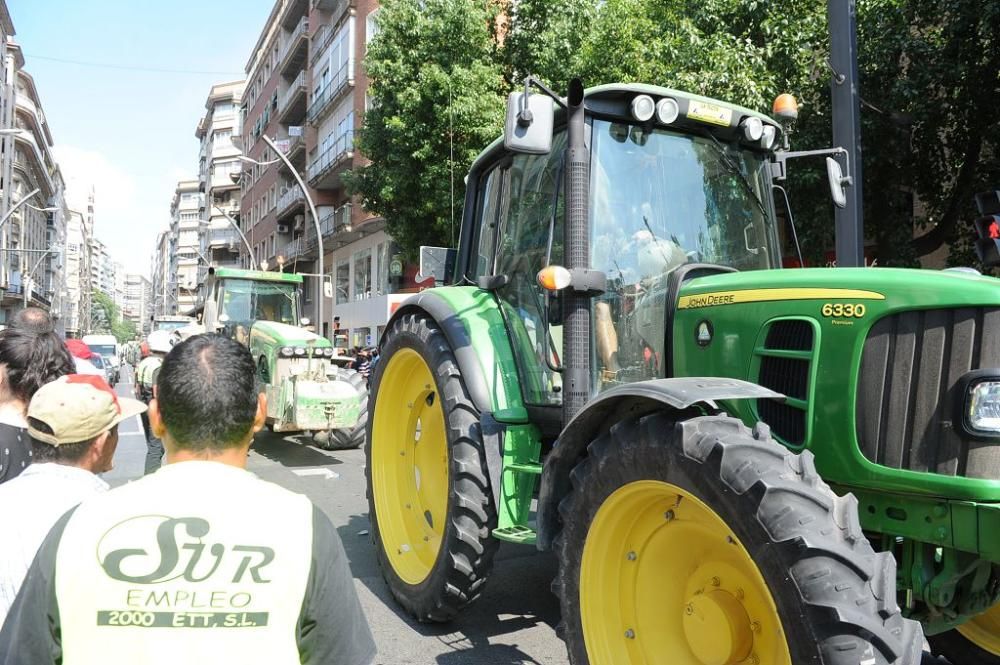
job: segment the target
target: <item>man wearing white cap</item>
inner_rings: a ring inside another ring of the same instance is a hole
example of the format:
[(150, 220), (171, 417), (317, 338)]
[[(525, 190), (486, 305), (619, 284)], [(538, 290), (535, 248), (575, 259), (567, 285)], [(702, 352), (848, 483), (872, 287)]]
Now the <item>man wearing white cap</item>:
[(0, 540), (0, 624), (1, 626), (40, 545), (54, 523), (68, 510), (89, 496), (108, 490), (108, 485), (95, 474), (110, 470), (118, 439), (117, 424), (147, 409), (140, 401), (118, 397), (101, 376), (75, 374), (62, 377), (41, 387), (33, 396), (27, 410), (28, 433), (31, 439), (34, 463), (17, 477), (0, 486), (0, 505), (8, 507), (17, 506), (16, 510), (5, 511), (3, 536)]

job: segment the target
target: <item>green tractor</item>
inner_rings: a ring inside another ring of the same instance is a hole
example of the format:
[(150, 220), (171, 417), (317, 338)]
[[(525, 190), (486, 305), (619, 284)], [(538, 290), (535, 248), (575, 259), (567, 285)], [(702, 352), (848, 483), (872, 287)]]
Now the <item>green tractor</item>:
[(309, 326), (309, 320), (301, 317), (300, 298), (303, 280), (299, 274), (220, 268), (212, 268), (208, 276), (203, 314), (204, 329), (228, 336), (247, 346), (257, 363), (258, 377), (264, 386), (268, 405), (267, 424), (275, 432), (309, 432), (318, 446), (328, 450), (357, 448), (364, 442), (368, 416), (368, 393), (364, 378), (341, 364), (342, 358), (327, 339), (299, 326)]
[(449, 621), (482, 593), (501, 540), (555, 552), (560, 569), (552, 587), (560, 598), (563, 636), (573, 665), (736, 664), (914, 665), (920, 661), (925, 632), (934, 650), (958, 665), (998, 665), (1000, 650), (1000, 281), (964, 272), (849, 268), (783, 270), (771, 181), (782, 172), (781, 125), (769, 117), (728, 103), (651, 85), (607, 85), (585, 91), (576, 80), (557, 110), (545, 95), (512, 94), (505, 134), (479, 156), (468, 174), (465, 213), (451, 285), (423, 291), (403, 303), (386, 327), (374, 376), (367, 456), (371, 532), (382, 572), (396, 600), (419, 621)]

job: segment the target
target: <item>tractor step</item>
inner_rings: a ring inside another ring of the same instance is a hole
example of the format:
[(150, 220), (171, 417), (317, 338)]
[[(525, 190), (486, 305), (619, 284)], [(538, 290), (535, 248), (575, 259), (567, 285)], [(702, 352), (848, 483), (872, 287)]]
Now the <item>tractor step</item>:
[(542, 465), (535, 463), (510, 463), (505, 466), (505, 470), (540, 475), (542, 472)]
[(492, 531), (492, 536), (500, 540), (520, 544), (534, 544), (536, 540), (536, 533), (534, 529), (528, 527), (514, 525), (516, 526), (497, 528)]

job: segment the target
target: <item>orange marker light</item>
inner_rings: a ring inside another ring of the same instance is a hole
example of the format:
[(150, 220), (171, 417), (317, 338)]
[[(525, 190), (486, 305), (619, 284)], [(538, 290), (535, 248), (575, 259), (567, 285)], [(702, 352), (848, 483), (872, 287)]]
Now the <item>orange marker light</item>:
[(537, 283), (544, 289), (550, 291), (559, 291), (569, 286), (571, 282), (571, 277), (570, 273), (566, 268), (556, 265), (550, 265), (540, 270), (537, 274)]
[(798, 113), (798, 106), (796, 100), (792, 94), (783, 93), (775, 98), (772, 109), (774, 115), (784, 121), (793, 121), (797, 119)]

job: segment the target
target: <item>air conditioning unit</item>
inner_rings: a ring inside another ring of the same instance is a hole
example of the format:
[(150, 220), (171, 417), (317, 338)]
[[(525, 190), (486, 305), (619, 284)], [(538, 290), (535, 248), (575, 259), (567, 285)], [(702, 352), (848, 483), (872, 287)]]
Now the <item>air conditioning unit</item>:
[(277, 232), (281, 234), (286, 234), (290, 233), (292, 229), (290, 225), (283, 223), (279, 223), (277, 226)]

